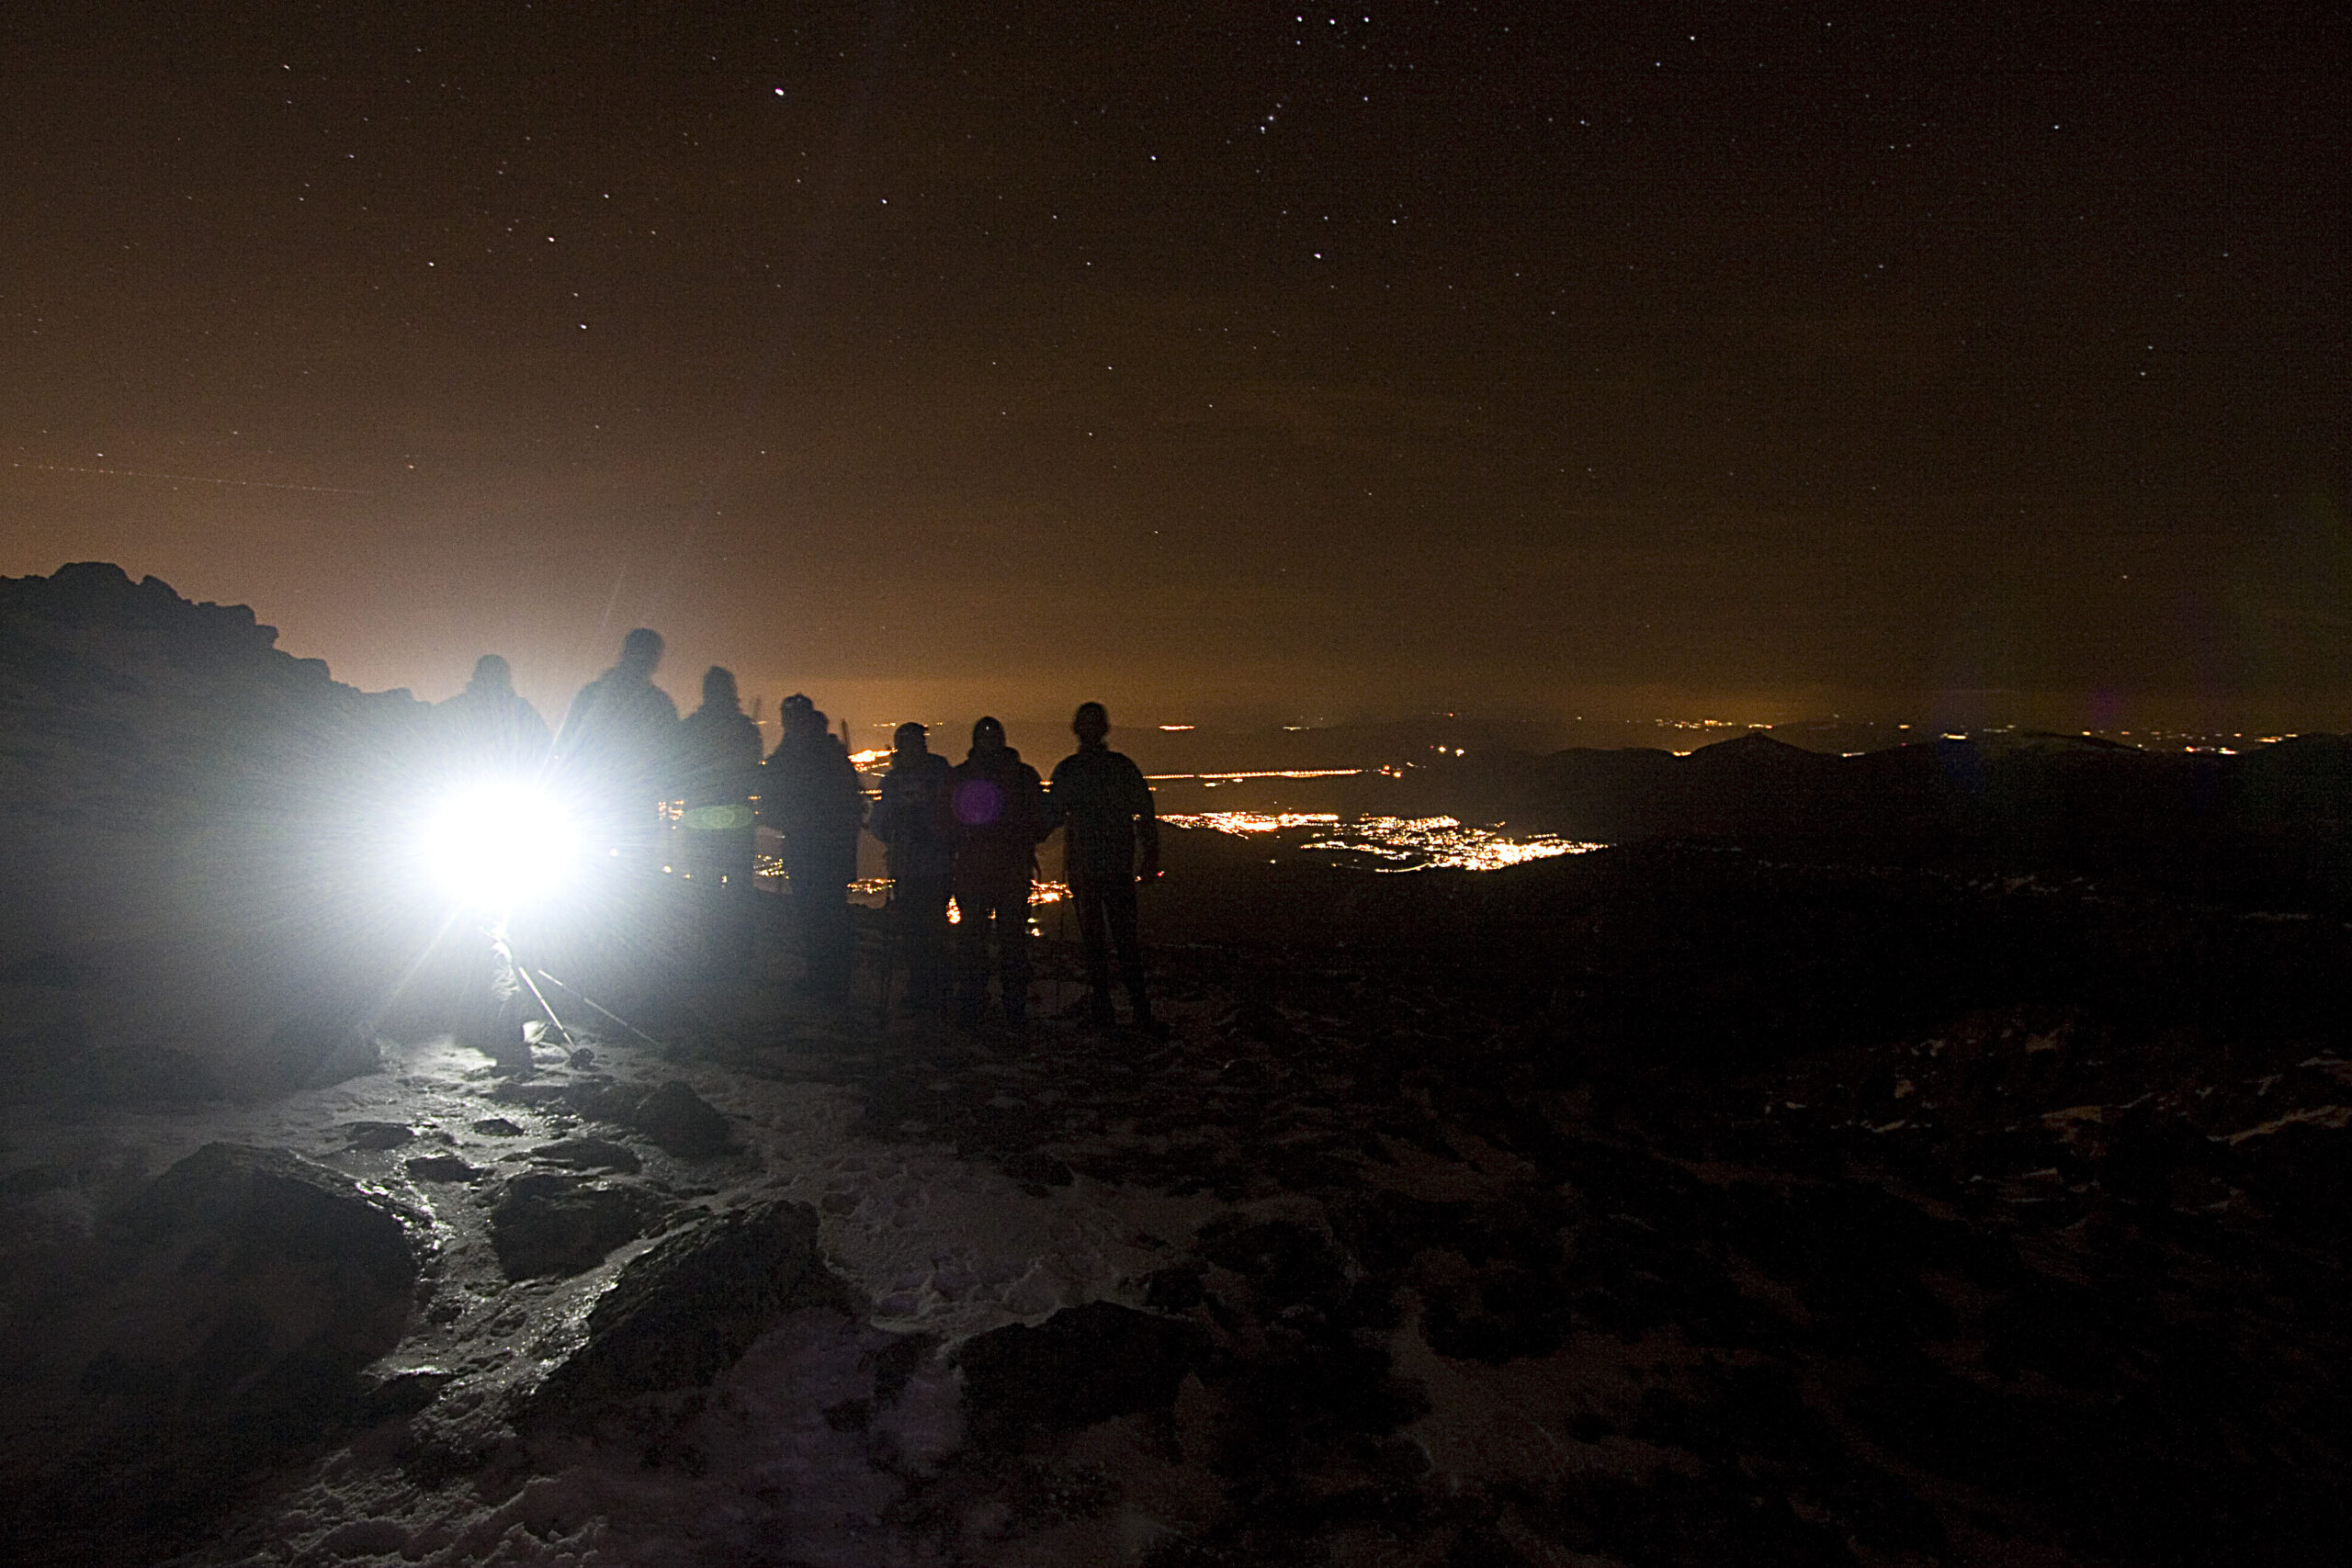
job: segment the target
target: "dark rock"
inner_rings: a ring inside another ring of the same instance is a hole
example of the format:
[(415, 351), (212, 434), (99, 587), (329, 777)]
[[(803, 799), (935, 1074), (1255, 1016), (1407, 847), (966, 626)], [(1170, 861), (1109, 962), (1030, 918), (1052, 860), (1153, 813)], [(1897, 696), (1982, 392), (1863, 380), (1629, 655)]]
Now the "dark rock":
[(1167, 1313), (1180, 1313), (1204, 1301), (1204, 1279), (1206, 1266), (1196, 1258), (1154, 1271), (1144, 1278), (1146, 1305), (1153, 1310)]
[(591, 1078), (571, 1083), (560, 1091), (562, 1101), (583, 1117), (621, 1125), (631, 1125), (638, 1110), (650, 1092), (641, 1085), (617, 1082), (605, 1078)]
[(417, 1367), (393, 1372), (371, 1382), (366, 1390), (362, 1406), (364, 1418), (378, 1419), (412, 1415), (426, 1407), (457, 1375), (438, 1367)]
[(550, 1172), (534, 1172), (512, 1178), (500, 1192), (491, 1221), (492, 1239), (503, 1269), (510, 1280), (575, 1275), (597, 1265), (616, 1247), (639, 1236), (663, 1204), (644, 1188), (613, 1185)]
[(1273, 1310), (1344, 1293), (1348, 1281), (1349, 1259), (1320, 1232), (1295, 1222), (1281, 1219), (1250, 1222), (1223, 1216), (1203, 1227), (1198, 1247), (1204, 1258), (1249, 1279), (1262, 1303)]
[[(208, 1517), (243, 1476), (367, 1415), (362, 1368), (398, 1344), (408, 1323), (417, 1267), (409, 1214), (375, 1190), (282, 1150), (212, 1144), (175, 1164), (99, 1228), (96, 1273), (25, 1285), (52, 1289), (41, 1313), (44, 1338), (12, 1350), (10, 1401), (0, 1412), (0, 1451), (9, 1455), (10, 1484), (0, 1500), (0, 1523), (20, 1560), (130, 1561), (159, 1555), (140, 1543)], [(110, 1549), (82, 1556), (74, 1540), (109, 1541)]]
[(276, 1261), (327, 1269), (346, 1282), (334, 1289), (338, 1299), (357, 1291), (382, 1298), (404, 1292), (415, 1274), (416, 1261), (405, 1221), (416, 1218), (345, 1176), (281, 1150), (212, 1143), (177, 1163), (148, 1187), (117, 1220), (122, 1235), (150, 1246), (179, 1237), (208, 1235), (212, 1244), (197, 1254), (192, 1263), (219, 1273), (253, 1269)]
[(455, 1155), (435, 1155), (411, 1158), (404, 1163), (407, 1173), (413, 1180), (441, 1182), (472, 1182), (487, 1173)]
[(997, 1447), (1017, 1447), (1040, 1429), (1080, 1427), (1123, 1415), (1170, 1408), (1184, 1375), (1206, 1355), (1206, 1336), (1196, 1325), (1103, 1301), (1059, 1312), (1036, 1327), (1014, 1325), (977, 1337), (964, 1345), (956, 1356), (966, 1377), (966, 1409), (977, 1440)]
[(602, 1169), (634, 1175), (642, 1168), (642, 1162), (635, 1153), (622, 1145), (606, 1140), (592, 1138), (571, 1138), (543, 1145), (531, 1152), (534, 1161), (577, 1169)]
[(1007, 1175), (1023, 1183), (1044, 1187), (1069, 1186), (1075, 1179), (1070, 1168), (1061, 1160), (1035, 1150), (1024, 1150), (1007, 1157), (1002, 1163)]
[(72, 1179), (67, 1172), (51, 1168), (34, 1167), (10, 1173), (0, 1180), (0, 1198), (17, 1199), (30, 1198), (44, 1192), (72, 1186)]
[(729, 1212), (671, 1235), (630, 1262), (590, 1314), (580, 1348), (551, 1372), (533, 1400), (533, 1413), (547, 1418), (588, 1414), (602, 1403), (639, 1393), (702, 1386), (739, 1359), (776, 1316), (797, 1306), (847, 1306), (846, 1291), (823, 1266), (818, 1248), (817, 1213), (806, 1204), (778, 1201)]
[(478, 1120), (470, 1124), (472, 1131), (487, 1136), (512, 1137), (524, 1135), (526, 1130), (510, 1120), (502, 1117)]
[(345, 1124), (349, 1148), (364, 1150), (387, 1150), (412, 1142), (416, 1135), (413, 1128), (405, 1124), (362, 1121)]
[(718, 1154), (729, 1145), (731, 1134), (726, 1117), (700, 1098), (683, 1081), (672, 1079), (646, 1097), (630, 1118), (631, 1123), (662, 1149), (680, 1158), (698, 1158)]

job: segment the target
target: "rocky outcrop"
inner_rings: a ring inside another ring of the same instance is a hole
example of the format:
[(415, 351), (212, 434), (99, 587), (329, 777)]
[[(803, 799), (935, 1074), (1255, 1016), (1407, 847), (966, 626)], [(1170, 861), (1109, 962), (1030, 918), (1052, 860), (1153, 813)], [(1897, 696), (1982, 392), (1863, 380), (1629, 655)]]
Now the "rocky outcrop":
[(662, 1085), (636, 1107), (630, 1122), (659, 1147), (679, 1158), (704, 1158), (717, 1154), (728, 1147), (732, 1134), (725, 1117), (681, 1081), (672, 1080)]
[(1172, 1404), (1182, 1380), (1207, 1353), (1207, 1335), (1195, 1324), (1103, 1301), (1057, 1312), (1035, 1327), (1016, 1324), (976, 1337), (962, 1347), (957, 1357), (966, 1378), (966, 1408), (975, 1438), (991, 1447), (1019, 1448), (1030, 1436), (1080, 1427), (1124, 1415), (1165, 1411)]
[(580, 1345), (543, 1381), (526, 1414), (532, 1420), (556, 1420), (587, 1416), (614, 1401), (648, 1393), (700, 1387), (732, 1364), (779, 1315), (797, 1307), (847, 1305), (846, 1291), (826, 1268), (818, 1251), (819, 1216), (808, 1204), (776, 1201), (727, 1213), (672, 1234), (629, 1263), (589, 1315)]
[(608, 1182), (553, 1172), (529, 1172), (509, 1179), (496, 1196), (491, 1218), (491, 1236), (503, 1270), (509, 1280), (575, 1275), (597, 1266), (616, 1247), (639, 1236), (663, 1206), (661, 1200), (643, 1187)]
[(118, 1543), (135, 1541), (145, 1529), (176, 1528), (219, 1501), (229, 1480), (368, 1413), (363, 1369), (398, 1343), (409, 1321), (420, 1260), (413, 1232), (421, 1221), (379, 1190), (282, 1150), (213, 1143), (171, 1167), (104, 1226), (86, 1272), (64, 1267), (30, 1314), (46, 1326), (36, 1349), (11, 1368), (16, 1385), (0, 1423), (6, 1450), (34, 1467), (12, 1476), (12, 1539), (66, 1542), (88, 1531)]

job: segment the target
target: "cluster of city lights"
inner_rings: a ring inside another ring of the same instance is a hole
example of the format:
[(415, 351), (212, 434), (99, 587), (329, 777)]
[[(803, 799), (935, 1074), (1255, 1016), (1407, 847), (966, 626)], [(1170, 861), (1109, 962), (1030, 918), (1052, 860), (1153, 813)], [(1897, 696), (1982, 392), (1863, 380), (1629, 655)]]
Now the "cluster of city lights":
[(1267, 779), (1297, 780), (1358, 776), (1368, 770), (1359, 768), (1334, 768), (1156, 774), (1144, 775), (1150, 782), (1198, 780), (1207, 784)]
[(1182, 828), (1208, 829), (1234, 835), (1260, 834), (1292, 829), (1337, 826), (1339, 816), (1331, 813), (1265, 813), (1232, 811), (1221, 812), (1170, 814), (1159, 818), (1163, 823)]
[(1513, 837), (1493, 829), (1467, 826), (1453, 817), (1409, 818), (1383, 816), (1363, 817), (1343, 827), (1337, 813), (1233, 812), (1170, 814), (1161, 820), (1178, 828), (1204, 829), (1242, 838), (1293, 831), (1316, 833), (1297, 846), (1300, 850), (1363, 859), (1342, 862), (1385, 873), (1436, 869), (1494, 870), (1535, 860), (1606, 849), (1603, 843), (1567, 840), (1550, 833)]
[(1487, 829), (1466, 826), (1453, 817), (1417, 818), (1368, 816), (1337, 834), (1311, 840), (1300, 846), (1303, 851), (1362, 855), (1375, 863), (1369, 869), (1388, 873), (1442, 869), (1491, 871), (1540, 859), (1589, 852), (1609, 847), (1603, 843), (1566, 840), (1549, 833), (1514, 839)]

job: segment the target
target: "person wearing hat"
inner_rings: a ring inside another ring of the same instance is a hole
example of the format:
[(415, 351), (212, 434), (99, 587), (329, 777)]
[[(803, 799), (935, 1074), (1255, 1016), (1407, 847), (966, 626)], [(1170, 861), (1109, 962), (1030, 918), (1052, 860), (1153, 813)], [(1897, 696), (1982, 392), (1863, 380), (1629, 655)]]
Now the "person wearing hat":
[(1007, 743), (1001, 721), (987, 716), (975, 723), (968, 757), (950, 772), (948, 798), (954, 835), (951, 883), (958, 915), (956, 1019), (964, 1028), (977, 1026), (986, 1010), (989, 946), (995, 947), (1001, 1006), (1006, 1023), (1017, 1028), (1025, 1024), (1030, 968), (1028, 913), (1035, 846), (1050, 829), (1040, 777)]
[(947, 760), (928, 750), (926, 728), (910, 721), (894, 731), (892, 758), (867, 827), (886, 847), (893, 931), (908, 972), (908, 1003), (918, 1015), (938, 1014), (946, 1009), (947, 906), (954, 862)]

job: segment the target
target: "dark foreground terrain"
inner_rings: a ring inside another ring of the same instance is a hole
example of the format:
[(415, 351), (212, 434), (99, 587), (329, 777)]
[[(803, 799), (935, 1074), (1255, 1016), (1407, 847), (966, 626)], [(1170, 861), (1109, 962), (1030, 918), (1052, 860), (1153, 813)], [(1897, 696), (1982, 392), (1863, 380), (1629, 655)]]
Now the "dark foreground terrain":
[(1146, 896), (1170, 1037), (1089, 1034), (1051, 906), (1030, 1030), (967, 1035), (879, 1015), (872, 930), (852, 1012), (797, 1000), (794, 932), (773, 900), (752, 970), (724, 984), (681, 978), (676, 884), (626, 889), (551, 965), (628, 1023), (559, 987), (529, 1075), (508, 1079), (444, 1033), (430, 966), (395, 986), (440, 919), (384, 856), (432, 765), (424, 706), (287, 657), (253, 616), (85, 564), (0, 592), (0, 1555), (23, 1563), (702, 1564), (2176, 1564), (2341, 1562), (2351, 1472), (2352, 1063), (2343, 1052), (2352, 744), (2322, 736), (2244, 759), (2159, 759), (2042, 739), (1820, 760), (1759, 741), (1666, 753), (1571, 753), (1487, 777), (1515, 821), (1628, 846), (1491, 874), (1352, 874), (1208, 834), (1170, 833), (1170, 880)]
[[(2339, 920), (2002, 879), (1805, 864), (1667, 843), (1490, 874), (1392, 877), (1250, 864), (1225, 841), (1183, 836), (1159, 923), (1171, 1039), (1093, 1035), (1055, 1020), (1017, 1039), (811, 1015), (790, 1001), (783, 945), (764, 949), (763, 983), (629, 1003), (660, 1047), (613, 1026), (513, 1084), (446, 1043), (386, 1040), (382, 1070), (254, 1103), (131, 1099), (17, 1109), (6, 1133), (7, 1536), (23, 1561), (119, 1562), (2179, 1563), (2338, 1562), (2347, 1507), (2346, 1135), (2352, 1085), (2335, 1005), (2352, 936)], [(1056, 952), (1039, 1000), (1076, 999)]]

